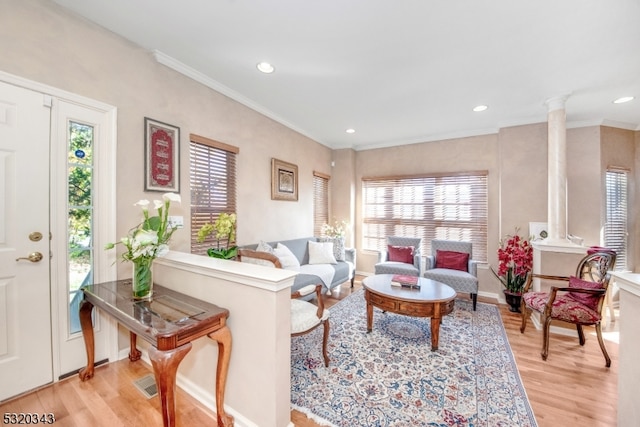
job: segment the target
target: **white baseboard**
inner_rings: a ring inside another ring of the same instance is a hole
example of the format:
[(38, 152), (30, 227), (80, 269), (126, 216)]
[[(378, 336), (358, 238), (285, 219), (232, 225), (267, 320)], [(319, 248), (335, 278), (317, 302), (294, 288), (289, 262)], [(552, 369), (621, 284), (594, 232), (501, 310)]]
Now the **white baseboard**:
[[(216, 403), (214, 394), (211, 394), (211, 390), (206, 390), (193, 383), (184, 376), (178, 373), (176, 379), (177, 386), (178, 386), (191, 396), (197, 400), (214, 413), (216, 413)], [(230, 415), (234, 417), (234, 425), (237, 427), (260, 427), (226, 404), (224, 406), (226, 412)], [(139, 348), (142, 354), (141, 359), (151, 367), (152, 365), (145, 348)], [(129, 352), (129, 348), (120, 350), (119, 355), (119, 360), (128, 358)], [(290, 422), (286, 427), (295, 427), (293, 423)]]

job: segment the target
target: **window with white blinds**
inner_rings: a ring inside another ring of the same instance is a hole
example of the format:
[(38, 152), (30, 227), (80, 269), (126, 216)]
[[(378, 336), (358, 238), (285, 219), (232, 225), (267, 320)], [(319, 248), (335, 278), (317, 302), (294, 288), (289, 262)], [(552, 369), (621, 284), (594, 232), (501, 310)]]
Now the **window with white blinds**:
[(488, 208), (487, 171), (454, 174), (446, 174), (400, 177), (363, 178), (363, 249), (381, 250), (386, 248), (386, 237), (391, 236), (419, 237), (423, 239), (422, 255), (431, 254), (431, 239), (441, 239), (461, 241), (471, 241), (473, 245), (473, 258), (480, 261), (487, 261), (487, 238)]
[(615, 271), (627, 270), (627, 248), (628, 226), (627, 218), (628, 210), (628, 175), (627, 171), (617, 170), (608, 170), (606, 173), (606, 220), (604, 230), (604, 246), (611, 249), (615, 250), (617, 254), (616, 258)]
[(329, 184), (330, 176), (314, 171), (313, 178), (314, 224), (314, 236), (320, 236), (323, 224), (329, 223), (329, 205), (328, 201), (329, 195)]
[(190, 180), (191, 202), (191, 253), (206, 254), (207, 249), (214, 246), (214, 236), (210, 236), (208, 240), (202, 243), (197, 243), (197, 232), (206, 223), (213, 223), (221, 213), (236, 213), (236, 159), (239, 149), (233, 146), (196, 135), (190, 134)]

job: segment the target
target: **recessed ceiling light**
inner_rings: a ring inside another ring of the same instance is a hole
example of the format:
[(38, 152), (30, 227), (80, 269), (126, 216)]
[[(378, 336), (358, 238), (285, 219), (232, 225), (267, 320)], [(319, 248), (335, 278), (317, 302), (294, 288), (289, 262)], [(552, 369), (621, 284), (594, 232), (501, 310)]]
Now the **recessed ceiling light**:
[(618, 104), (625, 103), (633, 100), (635, 98), (632, 96), (625, 96), (627, 97), (622, 97), (617, 99), (613, 101), (613, 103)]
[(261, 62), (256, 65), (258, 70), (264, 73), (269, 74), (274, 72), (275, 71), (275, 67), (269, 63), (267, 62)]
[(487, 110), (488, 107), (485, 105), (479, 105), (473, 108), (474, 113), (475, 112), (481, 112)]
[(352, 134), (355, 133), (355, 129), (351, 128), (350, 128), (346, 130), (346, 133)]

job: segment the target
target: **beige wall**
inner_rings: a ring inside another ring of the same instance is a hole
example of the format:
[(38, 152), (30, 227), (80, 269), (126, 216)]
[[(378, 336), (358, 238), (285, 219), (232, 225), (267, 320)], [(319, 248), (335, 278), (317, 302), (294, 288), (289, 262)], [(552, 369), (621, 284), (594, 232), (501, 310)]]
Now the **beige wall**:
[(355, 198), (357, 187), (355, 177), (355, 164), (357, 153), (353, 150), (349, 149), (333, 150), (333, 160), (332, 174), (330, 184), (330, 196), (331, 200), (330, 217), (330, 222), (346, 220), (350, 225), (345, 242), (348, 247), (355, 247), (355, 229), (356, 219), (355, 215), (356, 211)]
[[(640, 267), (638, 260), (638, 255), (637, 234), (633, 232), (637, 226), (637, 211), (636, 182), (637, 168), (635, 164), (636, 153), (638, 145), (640, 132), (636, 132), (610, 127), (600, 127), (601, 141), (601, 168), (606, 171), (607, 168), (616, 168), (630, 171), (628, 183), (629, 185), (629, 201), (630, 211), (628, 215), (630, 234), (628, 240), (628, 268), (634, 270)], [(600, 181), (604, 187), (604, 174)], [(604, 188), (602, 192), (604, 198)], [(605, 221), (603, 219), (602, 227)]]
[[(143, 173), (144, 116), (181, 127), (180, 153), (182, 210), (172, 208), (172, 213), (185, 215), (185, 229), (177, 232), (172, 240), (172, 249), (188, 251), (189, 179), (189, 134), (194, 133), (239, 147), (238, 168), (238, 239), (241, 244), (265, 240), (294, 238), (313, 234), (312, 174), (314, 170), (330, 174), (331, 150), (240, 104), (156, 62), (151, 53), (103, 29), (76, 17), (48, 0), (0, 0), (0, 70), (113, 105), (118, 108), (117, 161), (117, 229), (118, 237), (125, 235), (139, 215), (139, 209), (132, 204), (141, 198), (158, 199), (162, 193), (145, 193)], [(271, 200), (271, 157), (296, 164), (299, 169), (299, 202)], [(123, 264), (119, 272), (122, 276), (131, 274)]]
[[(361, 193), (360, 181), (362, 177), (474, 170), (489, 170), (489, 265), (497, 265), (496, 252), (500, 238), (519, 227), (523, 236), (528, 234), (529, 222), (547, 222), (547, 200), (547, 123), (501, 128), (497, 134), (356, 152), (356, 218), (360, 217)], [(568, 199), (567, 228), (569, 233), (583, 238), (586, 246), (601, 244), (600, 238), (604, 219), (604, 172), (609, 165), (628, 168), (632, 173), (631, 181), (635, 182), (633, 177), (635, 153), (639, 140), (637, 132), (607, 127), (593, 126), (567, 130), (567, 175)], [(480, 293), (499, 294), (502, 288), (490, 272), (480, 270)], [(372, 273), (377, 254), (361, 250), (358, 244), (358, 270)], [(634, 227), (637, 209), (632, 209), (630, 220)], [(362, 236), (356, 229), (356, 244)]]
[[(363, 177), (374, 177), (428, 173), (485, 170), (489, 171), (489, 212), (499, 212), (499, 172), (497, 155), (499, 140), (498, 135), (492, 134), (472, 137), (407, 145), (399, 147), (384, 148), (357, 152), (355, 173), (356, 185), (356, 218), (360, 218), (362, 199), (360, 182)], [(377, 260), (377, 253), (369, 251), (363, 251), (357, 243), (358, 251), (358, 271), (373, 272), (373, 267)], [(495, 242), (499, 241), (498, 226), (499, 216), (490, 214), (489, 237), (489, 242)], [(479, 279), (485, 282), (487, 287), (495, 286), (495, 292), (498, 293), (498, 282), (494, 283), (489, 273)], [(361, 239), (361, 230), (355, 229), (356, 243)]]
[[(363, 176), (376, 176), (475, 170), (489, 170), (489, 263), (496, 265), (495, 252), (500, 237), (518, 227), (526, 233), (529, 221), (546, 221), (547, 197), (546, 123), (500, 129), (494, 134), (365, 151), (331, 150), (196, 82), (156, 62), (150, 52), (69, 13), (48, 0), (0, 0), (0, 34), (5, 42), (0, 45), (0, 70), (76, 93), (113, 105), (118, 108), (117, 192), (118, 236), (124, 235), (138, 214), (132, 203), (141, 198), (157, 198), (160, 194), (143, 192), (143, 125), (145, 115), (181, 128), (181, 193), (183, 200), (182, 214), (188, 219), (188, 134), (194, 133), (239, 147), (238, 239), (240, 244), (312, 235), (312, 172), (317, 171), (331, 175), (331, 218), (339, 220), (345, 219), (355, 226), (347, 242), (359, 248), (360, 180)], [(568, 130), (568, 231), (584, 238), (586, 244), (598, 244), (603, 220), (603, 207), (599, 195), (603, 194), (603, 171), (609, 165), (621, 165), (635, 171), (639, 132), (596, 126)], [(299, 168), (299, 202), (274, 201), (270, 199), (271, 157), (297, 164)], [(376, 255), (359, 250), (358, 270), (372, 273)], [(177, 233), (171, 247), (178, 250), (189, 250), (188, 226)], [(499, 291), (498, 283), (489, 276), (481, 284), (481, 291)], [(123, 265), (120, 274), (129, 275)]]

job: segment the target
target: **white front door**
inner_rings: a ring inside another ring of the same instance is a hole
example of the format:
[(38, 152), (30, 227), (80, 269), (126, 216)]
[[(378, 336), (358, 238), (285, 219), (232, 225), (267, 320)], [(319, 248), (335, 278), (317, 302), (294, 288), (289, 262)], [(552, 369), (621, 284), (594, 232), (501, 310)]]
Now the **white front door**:
[[(77, 316), (78, 303), (81, 296), (77, 289), (85, 281), (105, 282), (116, 279), (115, 252), (102, 250), (106, 243), (115, 241), (115, 198), (116, 110), (111, 106), (8, 74), (0, 72), (0, 401), (60, 379), (86, 365), (86, 354)], [(118, 360), (117, 325), (112, 321), (94, 312), (95, 360)], [(79, 132), (88, 140), (77, 140)]]
[(2, 385), (0, 389), (0, 401), (7, 398), (53, 381), (51, 321), (49, 213), (49, 158), (50, 110), (43, 94), (0, 82), (0, 375)]

